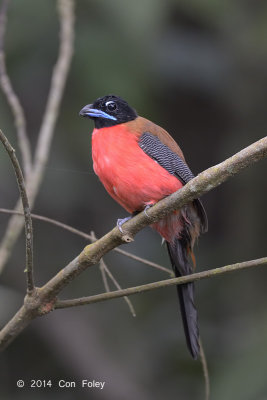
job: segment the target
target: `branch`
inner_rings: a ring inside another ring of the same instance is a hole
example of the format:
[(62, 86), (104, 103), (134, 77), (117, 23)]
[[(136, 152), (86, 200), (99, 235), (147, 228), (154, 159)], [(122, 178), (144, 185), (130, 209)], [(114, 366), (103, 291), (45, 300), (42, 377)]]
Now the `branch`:
[(200, 357), (203, 373), (205, 384), (205, 400), (209, 400), (210, 398), (210, 381), (208, 367), (206, 358), (205, 354), (204, 349), (201, 338), (200, 339)]
[(17, 131), (18, 143), (21, 152), (22, 158), (22, 163), (26, 179), (28, 179), (31, 169), (32, 165), (30, 144), (27, 133), (26, 128), (26, 122), (25, 118), (24, 111), (18, 98), (14, 90), (6, 69), (4, 46), (4, 40), (6, 28), (7, 10), (8, 10), (9, 0), (3, 0), (0, 12), (0, 85), (3, 92), (5, 96), (13, 114)]
[(26, 248), (26, 268), (25, 270), (27, 274), (27, 291), (30, 296), (34, 288), (33, 269), (33, 233), (31, 216), (29, 203), (26, 191), (25, 186), (24, 178), (18, 161), (14, 150), (6, 137), (0, 129), (0, 139), (8, 154), (12, 163), (15, 173), (22, 203), (24, 212), (25, 226)]
[(114, 252), (115, 251), (129, 258), (131, 258), (136, 261), (140, 262), (144, 264), (152, 267), (167, 273), (172, 277), (174, 276), (174, 275), (173, 271), (168, 268), (164, 267), (163, 266), (148, 260), (130, 253), (126, 251), (119, 248), (114, 248)]
[(108, 282), (106, 272), (104, 266), (105, 265), (104, 262), (103, 258), (100, 260), (99, 267), (104, 286), (106, 292), (110, 292), (110, 288)]
[(203, 279), (210, 278), (223, 274), (257, 266), (262, 266), (267, 265), (267, 257), (263, 258), (234, 264), (225, 266), (218, 268), (180, 277), (159, 281), (125, 289), (115, 291), (76, 299), (66, 300), (60, 300), (55, 303), (55, 309), (73, 307), (95, 303), (105, 301), (112, 299), (144, 292), (150, 291), (156, 289), (169, 286), (185, 284), (191, 282)]
[[(23, 306), (0, 333), (0, 349), (4, 349), (25, 327), (35, 317), (53, 310), (57, 300), (57, 296), (64, 287), (87, 268), (99, 262), (103, 255), (121, 244), (131, 242), (135, 234), (146, 226), (163, 218), (168, 214), (219, 185), (239, 171), (264, 157), (267, 153), (267, 136), (239, 152), (225, 161), (203, 172), (189, 182), (181, 189), (160, 201), (147, 211), (148, 217), (143, 211), (123, 225), (124, 234), (117, 227), (95, 242), (85, 247), (81, 253), (64, 268), (60, 271), (41, 288), (36, 288), (32, 296), (26, 296)], [(191, 281), (224, 273), (239, 269), (266, 264), (267, 258), (261, 259), (208, 271), (172, 279), (108, 293), (101, 294), (88, 298), (76, 300), (80, 304), (86, 304), (105, 300), (150, 290), (161, 287), (191, 282)], [(57, 308), (73, 306), (73, 300), (57, 301)], [(21, 314), (25, 318), (21, 322)]]
[(44, 115), (39, 134), (37, 144), (34, 161), (34, 172), (31, 177), (31, 182), (33, 179), (32, 190), (35, 193), (38, 189), (48, 157), (56, 121), (58, 116), (60, 106), (72, 57), (73, 53), (74, 31), (74, 4), (73, 0), (58, 0), (57, 2), (60, 22), (60, 44), (58, 58), (54, 68), (51, 80), (51, 84)]
[[(54, 132), (55, 125), (69, 69), (73, 52), (74, 32), (74, 5), (73, 0), (57, 0), (60, 23), (60, 39), (58, 59), (54, 68), (51, 80), (51, 85), (49, 93), (45, 112), (39, 134), (35, 153), (34, 162), (31, 172), (26, 182), (29, 201), (32, 208), (38, 192), (42, 179), (50, 150), (51, 143)], [(0, 247), (0, 273), (2, 272), (9, 257), (12, 249), (20, 233), (23, 226), (22, 220), (15, 215), (10, 218), (3, 240)], [(15, 211), (20, 211), (20, 201), (15, 205)]]

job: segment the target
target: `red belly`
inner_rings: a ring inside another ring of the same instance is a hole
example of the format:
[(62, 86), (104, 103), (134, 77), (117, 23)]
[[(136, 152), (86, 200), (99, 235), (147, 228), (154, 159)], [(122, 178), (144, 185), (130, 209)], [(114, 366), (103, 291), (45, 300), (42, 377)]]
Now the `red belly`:
[[(138, 137), (128, 131), (126, 124), (120, 124), (115, 127), (107, 128), (103, 128), (100, 130), (94, 129), (92, 137), (92, 153), (94, 170), (110, 195), (129, 212), (141, 211), (148, 204), (153, 204), (165, 197), (181, 188), (183, 185), (177, 178), (170, 174), (154, 160), (144, 153), (138, 144)], [(182, 225), (178, 214), (177, 213), (153, 226), (168, 240), (170, 235), (166, 231), (166, 223), (173, 225), (171, 231), (176, 230)]]

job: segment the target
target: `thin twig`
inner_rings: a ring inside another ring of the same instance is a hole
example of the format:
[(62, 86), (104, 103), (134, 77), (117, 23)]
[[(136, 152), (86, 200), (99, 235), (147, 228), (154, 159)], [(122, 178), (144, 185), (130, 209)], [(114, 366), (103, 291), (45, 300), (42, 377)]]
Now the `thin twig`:
[[(117, 289), (121, 290), (122, 289), (118, 282), (113, 275), (103, 260), (102, 258), (100, 261), (100, 264), (102, 261), (103, 265), (103, 268), (104, 270), (112, 281)], [(137, 316), (133, 305), (129, 298), (126, 296), (123, 297), (126, 302), (133, 317)]]
[[(174, 277), (175, 276), (172, 270), (171, 270), (156, 263), (150, 261), (141, 257), (135, 255), (119, 248), (114, 248), (113, 250), (129, 258), (131, 258), (136, 261), (140, 262), (144, 264), (152, 267), (167, 273), (172, 277)], [(90, 235), (85, 234), (82, 232), (76, 230), (74, 231), (76, 232), (72, 231), (73, 233), (80, 234), (77, 232), (80, 232), (82, 236), (89, 239), (92, 243), (98, 240), (97, 239), (97, 238), (94, 231), (90, 231)]]
[(3, 0), (0, 11), (0, 85), (3, 92), (6, 98), (14, 117), (17, 134), (19, 148), (21, 152), (22, 158), (22, 164), (26, 180), (28, 179), (31, 169), (32, 165), (30, 144), (26, 129), (26, 121), (24, 111), (19, 99), (14, 90), (10, 79), (7, 72), (5, 60), (4, 42), (6, 27), (7, 13), (9, 2), (9, 0)]
[(119, 253), (129, 258), (131, 258), (134, 260), (142, 263), (157, 269), (167, 273), (172, 277), (174, 276), (174, 275), (173, 271), (168, 268), (162, 266), (162, 265), (155, 263), (143, 258), (130, 253), (124, 250), (117, 248), (114, 249), (114, 250)]
[(202, 367), (205, 385), (205, 400), (209, 400), (210, 398), (210, 382), (209, 373), (208, 369), (207, 362), (203, 345), (201, 338), (200, 341), (200, 359)]
[[(93, 242), (93, 240), (92, 236), (86, 233), (76, 229), (72, 227), (71, 226), (56, 220), (40, 215), (33, 213), (31, 215), (33, 219), (43, 221), (59, 227), (79, 236), (83, 237), (83, 238)], [(19, 211), (7, 209), (5, 208), (0, 208), (0, 212), (3, 213), (15, 215), (19, 216), (23, 216), (23, 213)]]
[(29, 203), (25, 186), (24, 178), (18, 161), (14, 150), (6, 137), (0, 129), (0, 139), (8, 154), (12, 163), (15, 173), (17, 181), (24, 212), (25, 226), (26, 248), (26, 269), (25, 269), (27, 276), (27, 289), (28, 295), (32, 293), (34, 289), (33, 266), (33, 233), (31, 216)]
[[(97, 240), (96, 236), (92, 232), (88, 234), (75, 228), (71, 226), (61, 222), (47, 217), (32, 213), (31, 215), (32, 219), (34, 219), (49, 223), (59, 227), (90, 241), (92, 243)], [(174, 276), (173, 271), (156, 263), (135, 255), (119, 248), (115, 248), (114, 251), (127, 257), (139, 262), (157, 269), (167, 273), (172, 277)], [(23, 216), (23, 213), (18, 211), (2, 208), (0, 208), (0, 213), (13, 214)]]
[(105, 269), (105, 264), (103, 258), (102, 258), (99, 263), (99, 267), (101, 274), (104, 286), (106, 292), (110, 292), (110, 288), (108, 282)]
[[(110, 292), (110, 290), (107, 279), (107, 274), (117, 289), (122, 289), (118, 282), (107, 266), (107, 265), (102, 257), (99, 263), (99, 266), (101, 273), (106, 292)], [(137, 316), (136, 315), (135, 310), (132, 303), (126, 295), (124, 299), (129, 308), (130, 311), (133, 317)], [(95, 242), (97, 240), (94, 231), (91, 231), (91, 236), (93, 240), (91, 241)]]
[(73, 307), (105, 301), (112, 299), (135, 294), (149, 291), (164, 287), (183, 284), (207, 278), (209, 278), (243, 269), (259, 266), (267, 265), (267, 257), (263, 258), (234, 264), (197, 273), (176, 278), (169, 279), (146, 284), (138, 286), (106, 293), (85, 297), (75, 299), (65, 300), (58, 300), (55, 305), (55, 308), (66, 308)]
[[(73, 53), (74, 31), (74, 4), (73, 0), (58, 0), (57, 2), (60, 24), (60, 31), (59, 35), (60, 39), (60, 44), (58, 58), (54, 68), (51, 80), (51, 84), (45, 111), (38, 138), (34, 161), (34, 176), (30, 178), (33, 179), (37, 182), (41, 180), (46, 162), (47, 162), (56, 121), (58, 116), (61, 101)], [(35, 185), (40, 186), (36, 182)]]
[[(60, 38), (58, 59), (53, 70), (50, 89), (48, 96), (46, 108), (38, 137), (33, 166), (29, 176), (26, 180), (26, 184), (28, 196), (31, 207), (33, 207), (43, 176), (45, 166), (47, 162), (51, 143), (62, 97), (73, 53), (74, 33), (74, 4), (73, 0), (57, 0), (60, 24)], [(14, 246), (23, 226), (23, 222), (15, 214), (9, 220), (5, 234), (0, 245), (0, 273), (2, 272)], [(20, 211), (20, 202), (17, 202), (14, 211)]]

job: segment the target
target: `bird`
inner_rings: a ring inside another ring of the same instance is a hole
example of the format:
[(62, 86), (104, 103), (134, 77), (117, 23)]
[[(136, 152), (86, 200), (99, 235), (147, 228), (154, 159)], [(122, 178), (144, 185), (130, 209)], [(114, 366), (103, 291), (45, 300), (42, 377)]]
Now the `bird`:
[[(121, 205), (132, 216), (117, 220), (120, 231), (125, 221), (140, 212), (145, 211), (159, 201), (180, 189), (194, 177), (186, 162), (182, 151), (176, 142), (167, 131), (146, 118), (139, 116), (136, 111), (121, 97), (112, 94), (98, 98), (91, 104), (86, 105), (80, 110), (79, 115), (93, 120), (95, 126), (92, 135), (92, 154), (94, 171), (111, 197)], [(206, 232), (208, 227), (208, 220), (203, 204), (198, 198), (185, 205), (151, 225), (162, 237), (166, 242), (171, 264), (176, 278), (193, 273), (195, 266), (194, 245), (200, 234)], [(181, 314), (187, 345), (193, 359), (197, 359), (200, 351), (198, 320), (198, 316), (194, 300), (194, 282), (177, 286)]]

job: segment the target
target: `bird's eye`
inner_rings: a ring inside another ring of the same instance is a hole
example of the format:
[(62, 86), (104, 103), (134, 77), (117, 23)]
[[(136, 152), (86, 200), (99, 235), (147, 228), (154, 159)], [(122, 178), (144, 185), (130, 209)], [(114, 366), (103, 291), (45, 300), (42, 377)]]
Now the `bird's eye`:
[(117, 108), (117, 106), (115, 102), (113, 101), (107, 101), (109, 102), (105, 102), (107, 103), (105, 104), (107, 108), (107, 110), (111, 112), (116, 110)]

